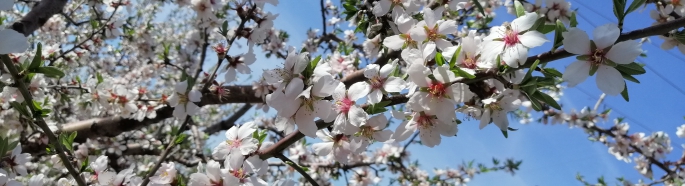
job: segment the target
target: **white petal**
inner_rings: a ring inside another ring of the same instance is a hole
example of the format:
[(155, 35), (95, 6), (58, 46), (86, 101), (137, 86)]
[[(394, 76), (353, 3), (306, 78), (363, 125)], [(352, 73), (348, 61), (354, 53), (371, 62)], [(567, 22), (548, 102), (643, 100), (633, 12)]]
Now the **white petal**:
[(368, 99), (369, 103), (374, 104), (379, 103), (382, 99), (383, 95), (381, 90), (379, 89), (375, 89), (368, 95)]
[(523, 58), (527, 57), (528, 49), (524, 47), (524, 46), (520, 44), (516, 44), (514, 47), (510, 47), (506, 48), (504, 52), (501, 57), (501, 58), (508, 66), (516, 68), (520, 65), (519, 64), (525, 63), (525, 61), (520, 61), (521, 58)]
[(175, 107), (173, 113), (172, 113), (176, 118), (181, 119), (185, 118), (187, 115), (186, 110), (185, 112), (186, 107), (184, 105), (180, 105), (182, 106)]
[(167, 100), (170, 106), (175, 107), (179, 104), (179, 97), (176, 93), (172, 93), (172, 95), (168, 97), (168, 99)]
[(616, 25), (612, 23), (610, 23), (597, 27), (593, 32), (593, 40), (595, 44), (598, 49), (603, 49), (608, 47), (614, 44), (620, 35), (620, 31)]
[(394, 36), (387, 37), (383, 40), (383, 44), (384, 46), (389, 48), (389, 49), (397, 51), (401, 49), (405, 42), (406, 41), (399, 36), (401, 35), (392, 35)]
[(563, 32), (562, 35), (564, 39), (563, 40), (564, 49), (570, 53), (574, 54), (583, 55), (590, 54), (591, 51), (590, 46), (590, 42), (589, 37), (586, 32), (577, 28), (573, 27), (574, 28), (569, 28), (567, 32)]
[(396, 128), (395, 133), (393, 133), (392, 138), (393, 139), (398, 142), (399, 142), (403, 141), (407, 139), (415, 132), (415, 128), (414, 127), (411, 131), (407, 129), (408, 121), (405, 121), (402, 123)]
[(321, 97), (326, 97), (332, 95), (335, 89), (338, 85), (339, 81), (335, 80), (329, 75), (318, 77), (312, 88), (312, 93), (314, 96)]
[[(10, 29), (2, 29), (4, 30), (0, 30), (0, 54), (21, 53), (25, 52), (28, 48), (29, 47), (28, 43), (28, 39), (22, 34), (14, 30)], [(11, 1), (12, 4), (14, 4), (14, 1)]]
[(329, 155), (332, 150), (334, 144), (332, 143), (334, 142), (323, 142), (321, 143), (317, 143), (312, 145), (312, 148), (315, 154), (321, 156)]
[(385, 128), (385, 127), (388, 123), (388, 120), (386, 116), (382, 114), (378, 114), (380, 115), (376, 115), (368, 119), (367, 123), (366, 121), (366, 125), (367, 125), (378, 130)]
[(351, 100), (356, 101), (365, 96), (368, 95), (371, 89), (370, 85), (365, 82), (357, 82), (350, 86), (349, 90), (347, 90), (347, 95)]
[(375, 132), (373, 135), (374, 140), (381, 142), (385, 142), (389, 140), (393, 133), (389, 130), (382, 130), (384, 131)]
[(178, 93), (185, 94), (187, 92), (188, 84), (188, 80), (180, 82), (178, 82), (175, 86), (175, 91)]
[(367, 64), (364, 74), (366, 78), (371, 78), (377, 76), (378, 76), (380, 67), (378, 64), (370, 64), (368, 66)]
[(619, 42), (613, 46), (605, 56), (612, 61), (619, 64), (627, 64), (631, 63), (642, 53), (641, 44), (634, 40), (629, 40), (627, 41)]
[(191, 116), (196, 114), (200, 111), (200, 107), (193, 103), (190, 103), (190, 102), (186, 104), (186, 111), (185, 111), (188, 115), (192, 115)]
[(236, 80), (236, 76), (237, 74), (235, 69), (231, 67), (230, 66), (226, 72), (225, 77), (225, 82), (232, 82)]
[(546, 42), (548, 41), (545, 35), (539, 32), (535, 31), (530, 31), (518, 36), (521, 43), (525, 46), (529, 48), (537, 47), (542, 45)]
[(513, 29), (514, 29), (519, 32), (521, 32), (529, 29), (534, 25), (538, 18), (538, 17), (537, 13), (533, 12), (529, 12), (524, 15), (520, 17), (515, 19), (511, 24)]
[(489, 124), (491, 118), (490, 117), (491, 110), (486, 108), (482, 115), (480, 121), (479, 129), (483, 129), (485, 127)]
[(335, 89), (334, 93), (332, 95), (333, 99), (337, 101), (343, 100), (346, 96), (346, 93), (347, 91), (345, 86), (344, 83), (340, 82), (338, 86)]
[(457, 31), (456, 21), (452, 20), (447, 20), (440, 23), (439, 26), (438, 32), (445, 35), (450, 34), (456, 33), (458, 30)]
[(397, 67), (393, 64), (387, 64), (380, 68), (380, 71), (378, 71), (381, 78), (385, 78), (389, 76), (391, 72), (392, 73), (395, 69)]
[(597, 71), (596, 83), (599, 89), (603, 92), (609, 95), (615, 96), (621, 93), (625, 87), (625, 82), (622, 76), (619, 71), (612, 67), (604, 65), (600, 65)]
[(316, 116), (320, 118), (327, 118), (332, 110), (333, 110), (333, 106), (332, 103), (326, 100), (319, 100), (315, 102), (314, 103), (314, 107)]
[(568, 66), (566, 68), (563, 75), (562, 74), (562, 79), (567, 82), (569, 87), (573, 87), (582, 82), (586, 80), (589, 76), (589, 72), (591, 67), (589, 63), (585, 61), (576, 61), (574, 62)]
[(202, 95), (199, 91), (195, 90), (191, 90), (188, 95), (189, 101), (194, 102), (200, 102), (201, 100)]
[(383, 85), (383, 89), (388, 92), (401, 92), (404, 88), (404, 86), (406, 83), (403, 79), (395, 77), (388, 77)]
[(354, 105), (350, 107), (350, 109), (348, 113), (348, 118), (350, 123), (355, 126), (361, 126), (363, 122), (365, 122), (368, 118), (368, 114), (362, 109), (356, 105)]
[(391, 1), (389, 0), (381, 0), (374, 6), (373, 11), (374, 15), (378, 17), (382, 16), (388, 13), (389, 9), (390, 11)]
[(251, 153), (256, 151), (258, 147), (257, 144), (258, 144), (258, 140), (253, 138), (246, 138), (248, 139), (243, 139), (243, 141), (241, 141), (240, 151), (242, 154), (243, 155), (247, 155)]

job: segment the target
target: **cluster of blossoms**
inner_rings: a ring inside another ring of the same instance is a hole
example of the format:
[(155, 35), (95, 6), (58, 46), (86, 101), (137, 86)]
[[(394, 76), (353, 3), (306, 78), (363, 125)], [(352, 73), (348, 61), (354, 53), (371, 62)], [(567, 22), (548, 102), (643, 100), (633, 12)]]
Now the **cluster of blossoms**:
[[(523, 2), (524, 14), (518, 12), (511, 1), (487, 0), (474, 1), (454, 0), (432, 4), (419, 0), (384, 0), (364, 2), (364, 9), (351, 14), (349, 9), (357, 9), (354, 4), (344, 4), (345, 14), (329, 1), (321, 7), (326, 21), (326, 11), (333, 15), (326, 23), (337, 31), (318, 35), (319, 29), (310, 29), (300, 52), (294, 47), (286, 47), (288, 34), (274, 28), (274, 22), (280, 15), (264, 11), (265, 4), (278, 5), (278, 0), (177, 0), (170, 16), (174, 20), (182, 15), (194, 15), (191, 22), (155, 23), (155, 16), (163, 3), (120, 0), (92, 1), (70, 1), (65, 9), (75, 13), (54, 16), (46, 21), (36, 36), (24, 37), (22, 33), (9, 29), (0, 30), (0, 54), (6, 56), (19, 67), (33, 66), (33, 55), (46, 62), (38, 66), (65, 70), (65, 75), (55, 76), (55, 70), (28, 71), (28, 81), (22, 82), (12, 77), (7, 66), (1, 70), (0, 116), (10, 138), (43, 145), (30, 150), (59, 149), (53, 145), (71, 141), (64, 139), (69, 130), (79, 130), (78, 147), (65, 145), (68, 152), (49, 152), (47, 156), (22, 153), (22, 144), (18, 144), (7, 156), (1, 156), (0, 185), (43, 185), (55, 182), (59, 185), (76, 185), (74, 178), (49, 179), (51, 171), (32, 163), (32, 159), (49, 162), (61, 176), (69, 163), (82, 166), (78, 172), (87, 184), (101, 185), (174, 185), (187, 177), (188, 185), (268, 185), (271, 180), (277, 185), (295, 185), (289, 178), (299, 164), (310, 167), (309, 173), (318, 181), (339, 178), (337, 169), (352, 170), (351, 185), (371, 185), (380, 183), (381, 175), (372, 171), (370, 165), (386, 164), (392, 172), (401, 172), (404, 179), (426, 185), (446, 183), (433, 180), (453, 180), (453, 184), (465, 184), (479, 171), (474, 167), (463, 166), (458, 169), (437, 169), (433, 177), (416, 165), (398, 165), (409, 161), (409, 152), (399, 143), (418, 136), (422, 145), (433, 147), (442, 143), (443, 137), (456, 136), (462, 118), (479, 120), (481, 130), (491, 123), (504, 133), (510, 129), (508, 115), (523, 106), (532, 108), (538, 102), (531, 100), (532, 94), (548, 96), (545, 107), (558, 100), (558, 94), (539, 91), (535, 84), (531, 93), (530, 75), (523, 68), (538, 68), (530, 64), (529, 50), (550, 42), (536, 23), (544, 19), (544, 23), (569, 25), (555, 37), (564, 37), (553, 45), (563, 45), (566, 52), (578, 56), (558, 78), (574, 87), (596, 73), (598, 89), (607, 94), (616, 96), (625, 90), (624, 72), (619, 68), (631, 64), (643, 52), (639, 41), (620, 40), (621, 30), (618, 25), (608, 24), (595, 28), (592, 41), (584, 31), (570, 25), (574, 15), (568, 2), (561, 0)], [(609, 152), (620, 160), (637, 162), (636, 169), (645, 176), (653, 177), (651, 167), (672, 151), (668, 135), (662, 132), (628, 134), (628, 124), (618, 122), (609, 130), (595, 126), (596, 119), (607, 116), (585, 109), (578, 113), (563, 114), (546, 110), (544, 118), (597, 132), (596, 139), (609, 147)], [(220, 104), (237, 103), (240, 98), (259, 105), (265, 112), (272, 107), (277, 113), (270, 125), (249, 122), (237, 126), (220, 122), (225, 113), (215, 111)], [(285, 59), (283, 67), (264, 71), (259, 80), (245, 90), (232, 92), (224, 84), (237, 82), (244, 75), (252, 74), (258, 53), (254, 47), (261, 47), (265, 54)], [(163, 157), (155, 162), (140, 163), (130, 154), (136, 145), (142, 146), (143, 152), (158, 156), (165, 143), (175, 157), (202, 157), (195, 171), (178, 168), (194, 164)], [(272, 143), (264, 140), (268, 129), (286, 145), (275, 149), (287, 149), (286, 165), (294, 167), (285, 173), (275, 173), (263, 157), (273, 157)], [(649, 13), (658, 25), (679, 18), (685, 10), (678, 0), (666, 0), (654, 3), (658, 8)], [(494, 16), (494, 8), (504, 5), (519, 18), (490, 28), (486, 27)], [(205, 132), (210, 134), (226, 129), (226, 139), (213, 148), (209, 158), (202, 150)], [(685, 46), (679, 39), (683, 32), (675, 30), (663, 35), (663, 49), (678, 48), (685, 52)], [(364, 26), (365, 41), (357, 45), (358, 31), (351, 29), (343, 31), (338, 27), (346, 13), (351, 26)], [(218, 65), (208, 73), (202, 71), (210, 45), (217, 55)], [(247, 50), (241, 55), (228, 55), (237, 37), (247, 40)], [(238, 28), (228, 28), (228, 9), (237, 11)], [(329, 43), (330, 55), (311, 59), (323, 43)], [(42, 42), (45, 46), (41, 52), (28, 51), (29, 40)], [(294, 142), (298, 139), (294, 133), (321, 140), (311, 144)], [(22, 113), (21, 102), (46, 109)], [(0, 0), (0, 10), (13, 10), (14, 1)], [(49, 125), (42, 132), (23, 121)], [(57, 132), (61, 142), (49, 141), (47, 133)], [(402, 110), (394, 109), (388, 113), (386, 107), (407, 102)], [(362, 58), (380, 60), (375, 64), (359, 65)], [(217, 73), (224, 73), (223, 83), (215, 82)], [(64, 163), (61, 154), (73, 157), (73, 162)], [(380, 149), (369, 149), (374, 142), (384, 143)], [(114, 123), (126, 123), (113, 128), (97, 128)], [(20, 20), (23, 11), (11, 16), (9, 20)], [(512, 172), (516, 169), (505, 166), (492, 168)], [(677, 136), (685, 136), (685, 126), (678, 129)], [(265, 179), (269, 173), (280, 175), (274, 180)], [(392, 119), (402, 122), (391, 130)], [(98, 135), (117, 137), (91, 140)], [(18, 89), (20, 83), (26, 83), (27, 90)], [(22, 96), (22, 91), (28, 91), (32, 98)], [(177, 120), (152, 124), (173, 117)], [(674, 171), (678, 176), (685, 177), (684, 171)], [(246, 97), (230, 97), (248, 92)], [(193, 137), (183, 141), (189, 132)], [(149, 11), (152, 16), (139, 16)], [(107, 118), (89, 120), (94, 116)], [(62, 30), (70, 36), (61, 36)]]

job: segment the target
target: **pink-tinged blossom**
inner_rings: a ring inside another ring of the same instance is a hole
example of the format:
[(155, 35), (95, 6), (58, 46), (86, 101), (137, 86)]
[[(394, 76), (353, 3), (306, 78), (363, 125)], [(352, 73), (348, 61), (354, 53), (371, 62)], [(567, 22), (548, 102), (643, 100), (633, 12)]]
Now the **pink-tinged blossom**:
[(371, 88), (368, 98), (369, 103), (374, 104), (379, 103), (384, 95), (388, 93), (395, 93), (400, 92), (403, 90), (406, 83), (404, 80), (398, 77), (391, 76), (391, 74), (397, 67), (397, 59), (393, 63), (386, 64), (382, 67), (376, 64), (371, 64), (367, 65), (364, 75), (369, 80), (363, 83), (367, 84)]
[(368, 118), (368, 114), (360, 107), (356, 105), (356, 101), (367, 95), (371, 88), (366, 84), (362, 82), (358, 82), (351, 85), (349, 89), (345, 89), (345, 83), (339, 82), (332, 96), (334, 100), (337, 114), (333, 127), (333, 132), (351, 135), (355, 133), (359, 130), (359, 126)]
[(419, 132), (419, 136), (423, 145), (430, 147), (433, 147), (441, 143), (441, 135), (449, 137), (451, 136), (455, 136), (458, 130), (457, 128), (457, 124), (453, 119), (447, 120), (443, 120), (438, 117), (431, 111), (415, 111), (411, 116), (411, 118), (408, 122), (400, 124), (397, 128), (393, 136), (394, 140), (398, 142), (404, 141), (417, 131)]
[(594, 39), (591, 41), (585, 32), (576, 28), (569, 28), (567, 32), (562, 33), (564, 38), (563, 43), (566, 51), (570, 53), (579, 55), (578, 60), (570, 64), (566, 69), (562, 77), (568, 84), (569, 87), (574, 87), (588, 78), (595, 69), (597, 75), (596, 80), (596, 84), (601, 91), (609, 95), (618, 95), (625, 89), (625, 81), (622, 75), (615, 67), (618, 64), (627, 64), (631, 63), (642, 53), (641, 44), (634, 40), (623, 41), (615, 44), (620, 34), (620, 29), (614, 24), (607, 24), (596, 28), (593, 33)]
[(505, 62), (509, 66), (515, 68), (526, 62), (529, 47), (530, 48), (537, 47), (547, 42), (546, 36), (532, 28), (538, 18), (537, 13), (526, 13), (526, 14), (516, 19), (510, 23), (506, 23), (502, 26), (495, 26), (491, 28), (490, 35), (483, 39), (485, 52), (484, 54), (487, 60), (493, 61), (497, 59), (497, 56), (501, 56), (501, 60)]
[(353, 137), (353, 140), (360, 145), (356, 152), (360, 153), (367, 149), (367, 148), (373, 141), (384, 142), (389, 140), (393, 133), (391, 130), (384, 130), (389, 123), (387, 117), (383, 114), (379, 114), (370, 118), (360, 126), (359, 125), (359, 130), (358, 134)]
[(500, 130), (504, 131), (508, 131), (509, 121), (507, 115), (508, 112), (513, 111), (517, 109), (521, 106), (521, 102), (518, 98), (519, 93), (518, 92), (519, 90), (508, 89), (500, 94), (500, 97), (494, 98), (487, 98), (482, 101), (484, 105), (483, 112), (482, 116), (481, 116), (479, 128), (482, 129), (490, 123), (494, 123)]
[(407, 107), (416, 111), (425, 110), (429, 110), (442, 120), (449, 121), (456, 117), (455, 112), (455, 105), (467, 101), (471, 99), (474, 95), (469, 89), (467, 84), (461, 83), (452, 83), (456, 81), (456, 75), (445, 66), (439, 66), (434, 69), (432, 75), (433, 79), (429, 78), (430, 71), (427, 67), (420, 65), (412, 65), (408, 71), (410, 80), (418, 85), (420, 90), (412, 95), (407, 102)]
[(325, 156), (331, 154), (331, 152), (335, 160), (343, 164), (347, 163), (349, 159), (348, 156), (356, 149), (352, 149), (358, 146), (351, 143), (350, 139), (344, 134), (339, 134), (331, 133), (326, 129), (318, 130), (316, 134), (318, 138), (322, 140), (323, 142), (313, 144), (312, 148), (315, 154), (319, 156)]
[(457, 30), (456, 21), (452, 20), (444, 20), (442, 19), (444, 8), (439, 8), (432, 10), (428, 8), (423, 8), (423, 16), (424, 20), (418, 22), (410, 31), (411, 38), (418, 42), (431, 41), (435, 43), (438, 49), (444, 50), (448, 47), (454, 46), (450, 42), (446, 40), (446, 35), (455, 33)]
[(174, 162), (171, 162), (167, 163), (162, 163), (160, 167), (157, 171), (154, 176), (150, 177), (150, 183), (153, 184), (162, 184), (162, 185), (171, 183), (176, 179), (177, 171), (175, 167), (175, 163)]
[(229, 154), (234, 153), (238, 153), (242, 155), (247, 155), (257, 150), (258, 146), (258, 140), (253, 138), (253, 134), (257, 129), (257, 125), (253, 122), (248, 122), (240, 126), (234, 126), (229, 129), (226, 133), (226, 140), (219, 143), (219, 145), (214, 148), (212, 155), (215, 159), (225, 159)]

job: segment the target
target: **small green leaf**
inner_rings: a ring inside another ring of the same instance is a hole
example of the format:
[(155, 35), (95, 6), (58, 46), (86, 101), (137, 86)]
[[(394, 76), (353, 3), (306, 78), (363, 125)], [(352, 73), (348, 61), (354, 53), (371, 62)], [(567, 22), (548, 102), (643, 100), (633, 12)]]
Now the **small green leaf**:
[(620, 73), (625, 80), (628, 80), (636, 83), (640, 83), (638, 79), (637, 79), (631, 75), (627, 74), (623, 72), (620, 72)]
[[(437, 52), (436, 56), (435, 57), (436, 63), (438, 66), (442, 66), (444, 63), (444, 59), (441, 53), (442, 52)], [(457, 56), (453, 56), (454, 59)]]
[(633, 0), (633, 1), (626, 11), (624, 16), (636, 10), (637, 9), (647, 1), (648, 0)]
[(456, 67), (452, 70), (451, 70), (454, 74), (460, 77), (463, 77), (468, 79), (472, 79), (476, 78), (476, 76), (472, 74), (470, 74), (467, 72), (458, 67)]
[(562, 33), (567, 31), (564, 24), (560, 21), (562, 20), (557, 20), (556, 23), (555, 31), (554, 44), (552, 48), (552, 51), (556, 50), (556, 49), (562, 45), (563, 45), (563, 37)]
[(590, 71), (589, 72), (589, 76), (593, 76), (596, 72), (597, 71), (599, 66), (597, 65), (591, 65)]
[(550, 75), (554, 77), (562, 77), (563, 75), (562, 73), (557, 70), (553, 68), (546, 68), (544, 69), (543, 70), (543, 74), (546, 75)]
[[(505, 138), (508, 138), (508, 131), (506, 130), (500, 130)], [(488, 170), (484, 171), (487, 172), (487, 171)]]
[(479, 0), (472, 0), (472, 2), (476, 7), (479, 12), (483, 15), (486, 15), (484, 9), (482, 5), (481, 5)]
[(42, 110), (41, 103), (40, 103), (37, 101), (33, 100), (32, 103), (33, 101), (33, 105), (36, 110)]
[(543, 24), (540, 25), (537, 29), (537, 31), (543, 34), (546, 34), (551, 32), (555, 30), (557, 26), (555, 25), (548, 25), (543, 23)]
[(318, 64), (321, 59), (321, 55), (317, 56), (314, 60), (311, 61), (310, 65), (315, 68)]
[(98, 72), (97, 74), (96, 72), (97, 84), (98, 85), (104, 81), (102, 75)]
[(570, 22), (570, 27), (576, 27), (578, 24), (576, 16), (576, 11), (573, 11), (571, 15)]
[(544, 102), (548, 105), (558, 110), (561, 110), (561, 106), (550, 96), (549, 95), (539, 91), (537, 91), (535, 95), (538, 99)]
[(17, 110), (21, 115), (31, 118), (32, 115), (30, 113), (27, 109), (25, 105), (15, 101), (11, 102), (10, 103), (11, 107)]
[(626, 84), (623, 91), (622, 90), (621, 95), (624, 99), (625, 100), (628, 102), (629, 102), (629, 98), (627, 84)]
[(41, 66), (42, 66), (42, 61), (43, 63), (42, 56), (42, 44), (40, 43), (37, 44), (37, 49), (34, 57), (32, 61), (27, 70), (32, 71), (36, 69)]
[(391, 103), (391, 101), (383, 101), (376, 104), (370, 105), (365, 111), (370, 115), (380, 113), (382, 113), (388, 110), (385, 107)]
[(616, 69), (627, 74), (632, 75), (636, 75), (645, 74), (646, 72), (646, 71), (643, 66), (637, 63), (633, 62), (632, 63), (626, 64), (618, 64), (616, 67)]
[(182, 135), (181, 133), (175, 141), (175, 144), (180, 144), (184, 142), (187, 137), (187, 134), (182, 133)]
[(625, 6), (626, 0), (613, 0), (613, 11), (616, 17), (619, 21), (620, 22), (622, 22), (624, 16)]
[(519, 17), (524, 16), (526, 12), (525, 13), (525, 9), (520, 1), (514, 1), (514, 5), (516, 12), (516, 16)]
[(52, 66), (48, 66), (44, 67), (41, 67), (37, 68), (36, 73), (41, 73), (48, 77), (60, 78), (65, 76), (64, 72), (63, 72), (57, 68)]
[(462, 48), (462, 47), (460, 44), (450, 60), (450, 68), (451, 68), (455, 67), (457, 59), (461, 52)]
[(532, 74), (532, 73), (537, 67), (540, 61), (539, 59), (537, 60), (531, 65), (529, 70), (526, 74), (521, 82), (524, 83), (526, 83), (530, 78), (531, 80)]

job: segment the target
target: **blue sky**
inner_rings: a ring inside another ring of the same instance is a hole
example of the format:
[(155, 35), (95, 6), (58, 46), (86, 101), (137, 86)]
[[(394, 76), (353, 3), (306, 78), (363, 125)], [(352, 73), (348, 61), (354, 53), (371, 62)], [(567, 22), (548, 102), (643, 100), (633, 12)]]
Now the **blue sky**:
[[(478, 175), (471, 181), (471, 185), (581, 185), (575, 178), (576, 173), (580, 173), (591, 182), (603, 175), (611, 185), (616, 182), (614, 178), (623, 176), (629, 180), (647, 179), (638, 174), (632, 163), (626, 163), (617, 160), (607, 152), (607, 148), (603, 144), (587, 141), (587, 135), (580, 129), (571, 129), (563, 125), (552, 126), (535, 123), (522, 125), (512, 119), (511, 127), (520, 129), (509, 133), (509, 138), (504, 138), (495, 126), (491, 126), (479, 131), (477, 121), (467, 121), (459, 127), (458, 137), (443, 138), (442, 144), (434, 148), (415, 145), (409, 146), (413, 159), (418, 159), (426, 171), (435, 168), (456, 167), (463, 161), (475, 160), (490, 165), (492, 157), (500, 159), (512, 158), (524, 161), (520, 170), (515, 176), (503, 172)], [(685, 89), (685, 83), (676, 80), (685, 79), (685, 73), (680, 73), (685, 66), (682, 54), (676, 50), (666, 51), (660, 49), (661, 40), (652, 36), (652, 43), (645, 43), (642, 48), (647, 51), (648, 57), (639, 60), (647, 64), (647, 74), (636, 76), (642, 83), (638, 84), (628, 82), (631, 101), (626, 103), (620, 96), (607, 96), (604, 106), (614, 109), (610, 117), (626, 117), (626, 121), (631, 125), (630, 132), (644, 132), (648, 135), (653, 132), (665, 130), (672, 138), (673, 152), (669, 159), (678, 159), (683, 149), (679, 146), (685, 141), (676, 137), (675, 132), (676, 127), (684, 123), (685, 94), (676, 88)], [(294, 1), (281, 1), (278, 7), (267, 5), (267, 10), (280, 14), (274, 23), (276, 28), (287, 31), (291, 36), (289, 44), (300, 49), (309, 28), (321, 28), (321, 19), (318, 0), (298, 0), (296, 4)], [(612, 11), (611, 1), (597, 1), (571, 0), (573, 10), (578, 8), (578, 17), (579, 27), (589, 33), (597, 26), (609, 23), (617, 23)], [(601, 92), (597, 88), (593, 76), (577, 87), (566, 89), (561, 102), (565, 111), (594, 105)], [(630, 31), (648, 26), (653, 22), (649, 17), (648, 11), (655, 8), (651, 5), (647, 10), (634, 12), (626, 18), (624, 31)], [(255, 77), (259, 77), (261, 70), (283, 64), (281, 60), (265, 58), (263, 54), (257, 54), (258, 62), (251, 66)], [(506, 8), (499, 8), (494, 24), (513, 20), (513, 16), (506, 13)], [(554, 67), (563, 72), (564, 67), (570, 64), (574, 58), (568, 58), (550, 63), (547, 67)], [(548, 50), (552, 47), (548, 44), (530, 51), (528, 55), (535, 55)], [(236, 48), (229, 53), (236, 54), (243, 53), (245, 49)], [(254, 112), (254, 108), (242, 120), (247, 121)], [(610, 127), (613, 122), (598, 124), (604, 127)], [(552, 40), (554, 36), (548, 35), (548, 39)], [(659, 175), (659, 171), (655, 169), (655, 175)], [(666, 80), (671, 81), (671, 86)]]

